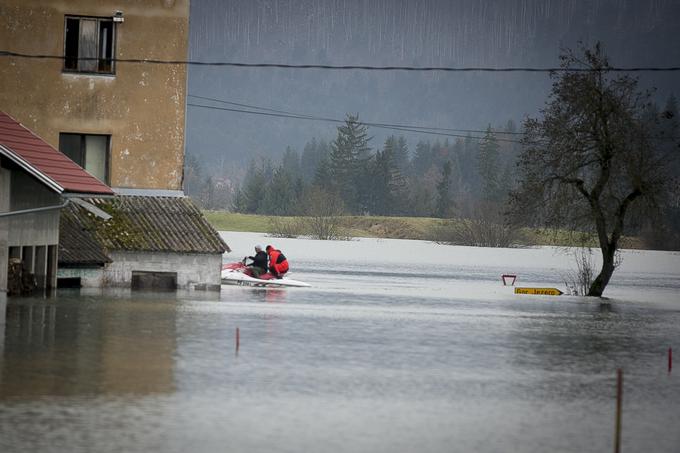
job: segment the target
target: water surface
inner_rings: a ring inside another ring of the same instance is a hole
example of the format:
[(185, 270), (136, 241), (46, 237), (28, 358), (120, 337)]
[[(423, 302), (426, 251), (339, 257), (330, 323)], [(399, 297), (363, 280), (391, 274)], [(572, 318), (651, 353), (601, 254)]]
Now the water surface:
[[(259, 289), (225, 286), (219, 294), (198, 292), (158, 293), (119, 291), (61, 291), (54, 297), (9, 300), (0, 350), (0, 451), (251, 452), (383, 452), (611, 451), (613, 444), (616, 368), (624, 369), (623, 450), (627, 451), (676, 452), (680, 441), (680, 378), (667, 370), (667, 347), (680, 348), (679, 256), (671, 253), (627, 252), (603, 303), (572, 296), (517, 296), (500, 282), (500, 273), (516, 272), (519, 284), (564, 287), (560, 275), (569, 271), (573, 258), (549, 249), (499, 250), (447, 247), (415, 241), (366, 240), (337, 243), (273, 239), (245, 233), (224, 233), (234, 252), (224, 260), (239, 260), (256, 243), (275, 242), (291, 260), (293, 277), (313, 284), (313, 288)], [(240, 333), (240, 348), (236, 350), (236, 328)]]

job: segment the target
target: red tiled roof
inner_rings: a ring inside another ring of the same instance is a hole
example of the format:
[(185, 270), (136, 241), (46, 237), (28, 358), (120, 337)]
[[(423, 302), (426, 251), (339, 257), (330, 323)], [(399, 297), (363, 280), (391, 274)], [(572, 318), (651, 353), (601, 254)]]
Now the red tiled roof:
[(62, 153), (50, 145), (14, 119), (0, 110), (0, 145), (16, 155), (43, 176), (51, 180), (61, 187), (65, 193), (75, 193), (109, 195), (113, 195), (112, 189), (91, 175)]

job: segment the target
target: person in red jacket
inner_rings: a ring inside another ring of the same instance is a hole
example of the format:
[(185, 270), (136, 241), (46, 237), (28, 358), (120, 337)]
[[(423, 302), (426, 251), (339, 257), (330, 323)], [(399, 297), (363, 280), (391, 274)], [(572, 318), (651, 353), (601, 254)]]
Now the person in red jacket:
[(269, 272), (277, 278), (281, 278), (289, 269), (288, 261), (281, 251), (276, 249), (273, 246), (269, 245), (266, 247), (266, 251), (269, 257)]

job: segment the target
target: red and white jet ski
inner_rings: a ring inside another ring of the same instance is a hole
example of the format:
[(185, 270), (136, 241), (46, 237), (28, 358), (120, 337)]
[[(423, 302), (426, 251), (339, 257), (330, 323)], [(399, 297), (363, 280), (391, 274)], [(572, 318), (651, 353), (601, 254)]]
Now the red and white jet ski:
[(309, 287), (312, 285), (299, 281), (290, 279), (286, 277), (278, 278), (268, 272), (263, 274), (257, 278), (252, 276), (251, 269), (242, 262), (236, 262), (223, 264), (221, 275), (222, 284), (228, 284), (252, 286), (265, 287)]

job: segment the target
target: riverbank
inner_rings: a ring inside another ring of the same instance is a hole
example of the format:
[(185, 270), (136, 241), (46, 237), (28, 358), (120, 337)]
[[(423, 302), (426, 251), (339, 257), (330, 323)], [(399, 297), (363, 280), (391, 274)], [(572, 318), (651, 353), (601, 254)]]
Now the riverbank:
[[(348, 216), (341, 218), (346, 236), (353, 237), (394, 239), (411, 239), (440, 242), (448, 242), (444, 236), (446, 230), (462, 226), (464, 222), (456, 219), (446, 220), (435, 218), (413, 217)], [(265, 233), (276, 235), (276, 226), (288, 222), (299, 221), (300, 217), (272, 216), (234, 213), (223, 211), (203, 211), (206, 218), (217, 231), (227, 231)], [(518, 231), (513, 245), (520, 246), (581, 246), (580, 242), (565, 232), (545, 231), (525, 228)], [(638, 238), (625, 238), (622, 248), (635, 249), (643, 249), (643, 244)], [(471, 245), (461, 241), (459, 245)], [(589, 245), (597, 246), (594, 240)]]

